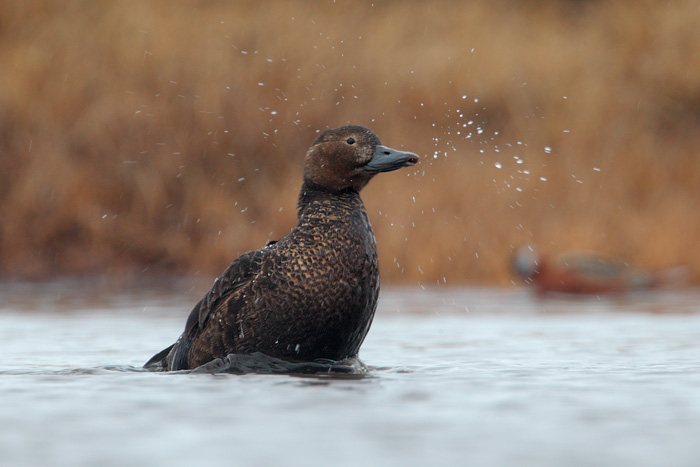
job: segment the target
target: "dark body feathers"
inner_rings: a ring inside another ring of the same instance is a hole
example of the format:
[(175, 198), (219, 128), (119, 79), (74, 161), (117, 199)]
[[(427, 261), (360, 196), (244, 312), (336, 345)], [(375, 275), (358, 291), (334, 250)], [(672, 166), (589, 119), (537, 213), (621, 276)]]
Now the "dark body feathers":
[[(362, 142), (371, 149), (370, 159), (380, 145), (374, 134), (361, 127), (344, 127), (335, 131), (350, 129), (354, 137), (351, 151), (343, 155), (344, 146), (335, 143), (348, 141), (344, 132), (327, 143), (327, 131), (320, 136), (307, 155), (305, 178), (299, 199), (298, 223), (289, 235), (258, 250), (247, 252), (234, 261), (191, 312), (183, 333), (174, 345), (156, 354), (145, 366), (167, 370), (190, 369), (230, 354), (249, 354), (257, 352), (284, 359), (307, 361), (319, 359), (342, 360), (356, 356), (372, 322), (379, 294), (379, 278), (376, 243), (359, 191), (375, 173), (369, 172), (363, 177), (345, 177), (345, 181), (322, 185), (324, 170), (339, 171), (333, 164), (318, 164), (314, 153), (323, 150), (326, 158), (356, 157)], [(402, 166), (414, 164), (417, 158), (414, 154), (397, 152), (405, 157), (414, 156)], [(314, 177), (306, 175), (309, 164), (322, 165), (314, 168)], [(355, 165), (364, 166), (367, 161), (362, 159)]]

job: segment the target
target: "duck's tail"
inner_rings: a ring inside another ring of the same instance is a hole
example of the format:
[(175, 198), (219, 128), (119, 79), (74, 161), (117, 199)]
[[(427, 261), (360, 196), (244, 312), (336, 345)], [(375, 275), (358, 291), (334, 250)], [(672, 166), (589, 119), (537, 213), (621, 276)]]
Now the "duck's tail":
[(689, 284), (690, 276), (690, 268), (685, 265), (679, 265), (654, 272), (654, 287), (663, 289), (672, 288), (681, 288), (686, 286)]
[(169, 369), (168, 366), (167, 358), (170, 352), (175, 344), (172, 345), (164, 349), (156, 354), (152, 357), (144, 364), (144, 368), (156, 371), (166, 371)]

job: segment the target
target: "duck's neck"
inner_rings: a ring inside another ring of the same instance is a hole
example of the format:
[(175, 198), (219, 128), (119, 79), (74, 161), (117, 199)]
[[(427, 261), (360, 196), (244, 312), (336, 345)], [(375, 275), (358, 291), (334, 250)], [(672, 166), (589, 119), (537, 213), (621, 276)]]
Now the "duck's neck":
[(315, 206), (313, 209), (317, 209), (320, 206), (328, 205), (330, 207), (334, 206), (338, 207), (349, 206), (361, 206), (362, 204), (359, 194), (354, 188), (349, 188), (339, 191), (330, 190), (314, 183), (309, 181), (304, 181), (299, 195), (298, 204), (298, 214), (301, 218), (310, 207)]

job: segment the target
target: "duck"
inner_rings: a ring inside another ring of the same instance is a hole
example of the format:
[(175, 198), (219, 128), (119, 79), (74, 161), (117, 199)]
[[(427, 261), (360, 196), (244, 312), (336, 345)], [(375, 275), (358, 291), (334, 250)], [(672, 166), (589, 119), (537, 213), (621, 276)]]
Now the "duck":
[(341, 362), (355, 358), (371, 326), (378, 302), (380, 283), (376, 242), (367, 212), (359, 193), (377, 174), (415, 165), (420, 160), (416, 154), (384, 146), (372, 131), (360, 125), (348, 125), (321, 132), (307, 151), (303, 168), (303, 180), (297, 204), (298, 213), (296, 226), (284, 238), (243, 254), (234, 260), (191, 311), (186, 321), (184, 330), (175, 343), (159, 352), (145, 363), (145, 369), (164, 371), (191, 370), (233, 354), (246, 355), (260, 354), (292, 362), (334, 361)]
[(648, 270), (633, 266), (624, 261), (607, 257), (597, 253), (567, 252), (554, 259), (540, 254), (531, 246), (526, 246), (518, 249), (513, 255), (512, 264), (514, 271), (529, 284), (533, 285), (539, 295), (554, 293), (589, 295), (609, 294), (677, 287), (686, 284), (689, 272), (687, 267), (682, 265), (656, 270)]

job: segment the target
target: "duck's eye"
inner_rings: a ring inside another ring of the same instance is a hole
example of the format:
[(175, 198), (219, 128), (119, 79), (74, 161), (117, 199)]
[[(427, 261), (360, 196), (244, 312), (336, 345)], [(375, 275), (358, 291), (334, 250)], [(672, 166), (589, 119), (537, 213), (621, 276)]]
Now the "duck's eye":
[(348, 138), (346, 141), (347, 143), (351, 145), (355, 143), (355, 140), (352, 138)]

